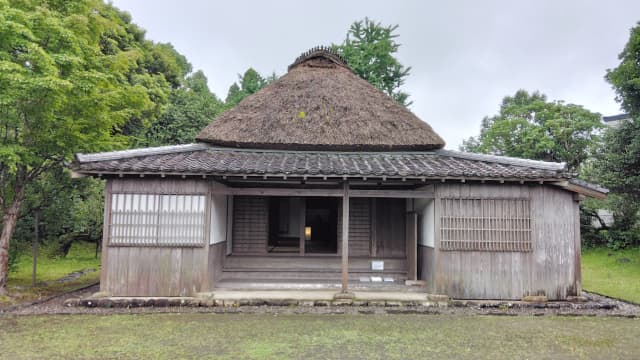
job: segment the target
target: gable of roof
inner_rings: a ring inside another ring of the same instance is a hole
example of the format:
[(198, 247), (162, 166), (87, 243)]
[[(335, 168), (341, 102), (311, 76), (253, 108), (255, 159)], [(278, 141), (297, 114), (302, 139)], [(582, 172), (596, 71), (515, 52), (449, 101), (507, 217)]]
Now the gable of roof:
[(326, 48), (316, 48), (302, 55), (290, 66), (287, 74), (242, 101), (233, 108), (220, 115), (197, 135), (196, 140), (220, 146), (257, 149), (364, 151), (420, 151), (438, 149), (444, 147), (444, 141), (427, 123), (421, 120), (406, 108), (355, 74), (339, 55)]

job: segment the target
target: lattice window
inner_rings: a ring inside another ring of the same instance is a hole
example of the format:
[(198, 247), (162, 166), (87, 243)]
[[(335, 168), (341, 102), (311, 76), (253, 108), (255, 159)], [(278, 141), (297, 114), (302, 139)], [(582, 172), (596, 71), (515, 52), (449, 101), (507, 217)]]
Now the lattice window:
[(476, 199), (442, 198), (441, 203), (442, 212), (440, 221), (441, 231), (440, 250), (498, 251), (515, 251), (524, 252), (532, 250), (531, 237), (531, 227), (530, 204), (528, 199)]
[(205, 195), (170, 195), (148, 194), (112, 194), (109, 236), (109, 245), (124, 246), (204, 246), (205, 209)]

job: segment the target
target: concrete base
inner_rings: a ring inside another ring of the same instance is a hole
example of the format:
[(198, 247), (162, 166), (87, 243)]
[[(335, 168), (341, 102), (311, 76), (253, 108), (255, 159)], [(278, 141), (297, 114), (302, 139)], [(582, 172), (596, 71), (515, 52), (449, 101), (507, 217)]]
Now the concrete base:
[(355, 294), (351, 292), (339, 292), (335, 294), (334, 293), (333, 299), (338, 300), (351, 300), (355, 299)]

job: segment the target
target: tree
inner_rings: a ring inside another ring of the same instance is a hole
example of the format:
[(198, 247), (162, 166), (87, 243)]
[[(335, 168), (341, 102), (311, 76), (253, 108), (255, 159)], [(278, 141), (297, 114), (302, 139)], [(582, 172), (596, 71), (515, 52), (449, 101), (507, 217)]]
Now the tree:
[(253, 68), (249, 68), (243, 75), (238, 75), (238, 82), (231, 85), (225, 100), (225, 107), (228, 109), (233, 107), (246, 97), (256, 92), (277, 79), (277, 75), (274, 73), (270, 76), (266, 78), (261, 75), (255, 70)]
[(622, 109), (629, 113), (630, 119), (622, 123), (616, 128), (611, 128), (606, 131), (604, 137), (603, 148), (595, 161), (593, 178), (607, 187), (611, 191), (609, 208), (614, 210), (614, 222), (608, 235), (608, 244), (617, 247), (623, 247), (631, 245), (640, 245), (640, 22), (630, 30), (630, 38), (623, 50), (619, 55), (620, 63), (616, 68), (607, 70), (605, 78), (610, 83), (617, 94), (616, 99), (621, 105)]
[(155, 123), (146, 132), (147, 145), (152, 146), (178, 144), (193, 142), (197, 133), (203, 128), (210, 123), (213, 118), (223, 111), (224, 105), (209, 89), (207, 85), (207, 79), (202, 71), (197, 71), (191, 75), (184, 81), (185, 85), (171, 91), (168, 108)]
[[(616, 99), (620, 104), (623, 110), (629, 114), (630, 119), (621, 123), (618, 127), (608, 128), (603, 137), (603, 146), (593, 164), (593, 168), (589, 175), (591, 180), (601, 183), (609, 189), (610, 193), (606, 201), (593, 201), (585, 202), (584, 207), (610, 209), (614, 215), (614, 223), (603, 231), (596, 232), (599, 241), (614, 249), (640, 245), (640, 22), (634, 27), (630, 31), (630, 38), (622, 51), (619, 55), (620, 63), (616, 68), (607, 70), (605, 78), (612, 86), (616, 94)], [(589, 218), (598, 218), (594, 215)]]
[(630, 30), (630, 38), (622, 52), (619, 55), (620, 63), (616, 68), (607, 70), (606, 77), (607, 81), (611, 84), (617, 95), (616, 100), (621, 104), (621, 108), (637, 119), (640, 114), (640, 22)]
[(28, 187), (38, 181), (45, 174), (58, 168), (76, 152), (85, 152), (109, 150), (115, 147), (124, 147), (131, 141), (125, 136), (128, 124), (148, 124), (161, 113), (171, 88), (171, 83), (165, 76), (165, 72), (178, 74), (186, 72), (185, 65), (180, 57), (168, 62), (172, 48), (166, 46), (159, 48), (144, 38), (144, 32), (131, 23), (128, 15), (99, 0), (74, 1), (0, 0), (0, 116), (0, 211), (2, 215), (2, 227), (0, 235), (0, 293), (6, 293), (8, 256), (9, 246)]
[(578, 105), (566, 104), (561, 101), (548, 101), (545, 95), (538, 92), (529, 93), (524, 90), (518, 90), (514, 96), (508, 96), (504, 98), (501, 104), (499, 113), (491, 117), (485, 117), (482, 121), (480, 135), (463, 141), (462, 150), (468, 151), (549, 161), (566, 162), (570, 170), (577, 171), (582, 163), (596, 150), (599, 138), (599, 130), (602, 126), (600, 122), (600, 115), (589, 111)]
[(403, 105), (408, 106), (412, 103), (408, 100), (409, 94), (400, 90), (412, 68), (403, 66), (395, 56), (400, 46), (396, 41), (398, 25), (384, 26), (378, 22), (366, 18), (352, 24), (344, 41), (340, 44), (332, 46), (347, 62), (352, 69), (361, 77)]

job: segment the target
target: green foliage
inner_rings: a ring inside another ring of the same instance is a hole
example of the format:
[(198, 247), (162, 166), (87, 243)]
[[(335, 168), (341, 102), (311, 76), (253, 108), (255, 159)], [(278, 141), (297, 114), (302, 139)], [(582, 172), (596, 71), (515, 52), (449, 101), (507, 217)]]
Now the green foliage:
[(277, 79), (277, 75), (275, 73), (270, 76), (265, 78), (252, 68), (250, 68), (242, 75), (238, 75), (239, 81), (230, 86), (225, 102), (225, 108), (229, 109), (233, 107), (246, 97), (255, 93), (262, 88)]
[(630, 38), (622, 52), (619, 55), (620, 63), (616, 68), (607, 70), (606, 78), (612, 85), (617, 94), (616, 99), (621, 105), (624, 110), (635, 117), (640, 116), (640, 23), (630, 30)]
[(224, 105), (208, 88), (206, 76), (200, 70), (185, 78), (184, 85), (171, 91), (169, 104), (165, 112), (147, 131), (146, 136), (147, 144), (153, 146), (188, 143), (193, 142), (197, 133), (211, 122), (213, 118), (223, 111)]
[(599, 179), (604, 185), (614, 192), (627, 195), (635, 202), (640, 202), (640, 116), (629, 121), (625, 121), (616, 128), (611, 128), (605, 133), (603, 150), (599, 155), (596, 165)]
[(395, 56), (400, 46), (395, 40), (399, 35), (395, 33), (399, 25), (385, 26), (378, 22), (366, 18), (352, 24), (344, 41), (340, 44), (332, 46), (347, 62), (352, 69), (361, 77), (403, 105), (408, 106), (412, 103), (408, 100), (409, 94), (400, 90), (412, 68), (403, 66)]
[[(139, 143), (147, 128), (163, 113), (172, 90), (180, 87), (191, 66), (170, 44), (157, 44), (145, 39), (143, 30), (132, 23), (129, 15), (100, 0), (62, 1), (0, 0), (0, 120), (0, 211), (4, 215), (0, 243), (0, 293), (4, 290), (5, 256), (16, 219), (30, 211), (20, 211), (23, 201), (34, 204), (38, 202), (36, 188), (48, 182), (47, 177), (58, 178), (63, 161), (69, 161), (74, 153), (110, 150)], [(84, 208), (79, 198), (95, 194), (82, 193), (71, 185), (60, 198), (51, 199), (36, 206), (47, 208), (56, 203), (67, 204), (73, 213), (56, 208), (50, 219), (69, 224), (56, 227), (80, 231), (76, 227), (95, 227), (93, 215), (86, 217), (87, 212), (94, 213), (94, 209)]]
[(617, 94), (616, 99), (630, 115), (630, 119), (621, 123), (618, 127), (608, 129), (605, 133), (602, 150), (598, 155), (593, 165), (593, 171), (592, 178), (606, 186), (612, 191), (609, 197), (613, 199), (606, 207), (613, 210), (615, 221), (609, 230), (601, 235), (610, 248), (622, 248), (630, 246), (640, 246), (640, 23), (630, 30), (629, 40), (619, 57), (621, 62), (616, 68), (607, 70), (606, 79), (610, 82)]
[(578, 105), (566, 104), (561, 101), (548, 102), (545, 95), (538, 92), (530, 93), (524, 90), (519, 90), (512, 96), (505, 97), (501, 104), (499, 113), (491, 117), (485, 117), (482, 121), (480, 136), (470, 138), (464, 141), (461, 149), (465, 151), (517, 157), (549, 161), (566, 162), (571, 170), (577, 171), (582, 163), (596, 150), (599, 144), (598, 130), (602, 127), (599, 114), (591, 112)]

